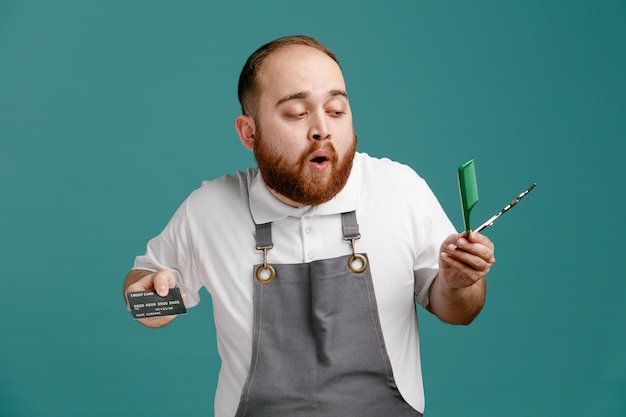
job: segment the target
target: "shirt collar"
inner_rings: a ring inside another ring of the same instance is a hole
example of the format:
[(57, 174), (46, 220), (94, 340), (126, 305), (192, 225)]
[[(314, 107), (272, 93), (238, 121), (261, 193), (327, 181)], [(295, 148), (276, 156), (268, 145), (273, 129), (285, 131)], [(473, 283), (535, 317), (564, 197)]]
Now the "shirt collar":
[(254, 170), (254, 175), (248, 186), (249, 190), (249, 201), (251, 213), (256, 224), (262, 224), (277, 221), (289, 217), (300, 217), (318, 215), (336, 214), (356, 210), (360, 194), (362, 177), (361, 172), (361, 155), (356, 152), (351, 172), (346, 184), (343, 188), (337, 195), (327, 202), (316, 206), (304, 206), (296, 208), (283, 203), (274, 197), (268, 189), (258, 169)]

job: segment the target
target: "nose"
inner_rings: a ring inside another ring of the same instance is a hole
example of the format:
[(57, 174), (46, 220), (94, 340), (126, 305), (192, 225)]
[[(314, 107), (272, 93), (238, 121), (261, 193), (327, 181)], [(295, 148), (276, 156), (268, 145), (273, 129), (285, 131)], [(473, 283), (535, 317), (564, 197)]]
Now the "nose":
[(325, 119), (324, 115), (320, 115), (320, 116), (313, 118), (309, 130), (309, 137), (314, 140), (320, 140), (329, 139), (331, 136), (330, 127), (328, 123)]

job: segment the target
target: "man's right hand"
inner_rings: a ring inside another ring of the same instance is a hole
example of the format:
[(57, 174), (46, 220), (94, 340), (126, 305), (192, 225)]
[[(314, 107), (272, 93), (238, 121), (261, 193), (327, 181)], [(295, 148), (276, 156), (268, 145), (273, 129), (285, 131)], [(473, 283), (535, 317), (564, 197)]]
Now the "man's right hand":
[[(157, 294), (163, 297), (169, 293), (169, 289), (176, 287), (176, 280), (171, 271), (163, 269), (155, 272), (143, 270), (132, 270), (127, 276), (124, 283), (124, 297), (127, 309), (130, 313), (130, 309), (126, 293), (129, 292), (155, 290)], [(159, 316), (143, 319), (138, 319), (139, 322), (147, 327), (156, 328), (165, 326), (172, 322), (176, 316), (173, 315), (169, 316)], [(186, 296), (183, 292), (182, 297), (186, 301)]]

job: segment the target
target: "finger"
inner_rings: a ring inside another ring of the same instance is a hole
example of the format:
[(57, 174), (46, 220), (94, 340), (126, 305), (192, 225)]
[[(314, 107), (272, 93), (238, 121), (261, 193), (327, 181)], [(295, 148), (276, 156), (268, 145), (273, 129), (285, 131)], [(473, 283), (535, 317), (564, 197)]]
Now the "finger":
[(493, 243), (488, 237), (477, 232), (471, 232), (469, 237), (466, 239), (470, 242), (475, 243), (479, 243), (484, 245), (491, 249), (494, 249), (494, 245)]
[(145, 291), (154, 289), (153, 282), (156, 272), (152, 272), (143, 276), (133, 283), (126, 288), (126, 292)]
[[(152, 280), (149, 278), (154, 274), (150, 274), (142, 278), (136, 282), (132, 284), (127, 287), (124, 294), (127, 300), (127, 294), (130, 292), (146, 291), (152, 289), (152, 285), (151, 284)], [(128, 304), (128, 299), (127, 302)]]
[[(495, 261), (492, 253), (486, 247), (478, 245), (483, 249), (481, 250), (477, 250), (474, 244), (460, 242), (460, 246), (455, 250), (447, 250), (442, 252), (442, 259), (448, 259), (450, 264), (453, 260), (455, 262), (454, 267), (457, 269), (461, 269), (466, 273), (473, 273), (477, 272), (481, 275), (486, 275)], [(480, 254), (473, 253), (472, 250), (478, 251)]]
[(448, 253), (442, 253), (441, 258), (441, 265), (444, 272), (443, 279), (446, 284), (447, 285), (453, 288), (459, 288), (468, 287), (474, 284), (479, 280), (484, 277), (484, 274), (479, 273), (471, 267), (464, 263), (451, 257)]
[(446, 251), (454, 251), (456, 248), (456, 243), (464, 234), (464, 232), (460, 234), (452, 234), (447, 237), (442, 243), (440, 249), (441, 252)]
[(162, 296), (166, 296), (169, 292), (169, 288), (172, 288), (176, 286), (176, 280), (172, 272), (168, 270), (161, 270), (145, 275), (135, 282), (127, 287), (126, 292), (157, 290), (157, 293)]
[(491, 242), (483, 242), (477, 243), (461, 238), (456, 243), (457, 248), (463, 251), (471, 254), (480, 258), (491, 265), (495, 263), (494, 249), (492, 244), (488, 244)]
[(168, 270), (160, 270), (154, 275), (153, 284), (154, 288), (158, 295), (163, 297), (167, 296), (169, 292), (169, 288), (172, 288), (176, 286), (175, 276)]

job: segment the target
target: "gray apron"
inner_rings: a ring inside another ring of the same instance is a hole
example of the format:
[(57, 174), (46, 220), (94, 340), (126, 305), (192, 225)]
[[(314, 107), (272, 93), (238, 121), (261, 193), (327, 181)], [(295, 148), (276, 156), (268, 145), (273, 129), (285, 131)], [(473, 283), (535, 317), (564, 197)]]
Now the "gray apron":
[(367, 256), (355, 252), (355, 240), (360, 238), (355, 212), (341, 214), (344, 240), (352, 242), (353, 255), (301, 264), (267, 264), (267, 252), (272, 248), (271, 223), (257, 225), (257, 249), (263, 250), (263, 264), (255, 266), (253, 348), (249, 373), (243, 389), (236, 417), (288, 417), (292, 416), (355, 417), (423, 416), (403, 399), (396, 385), (383, 338)]

